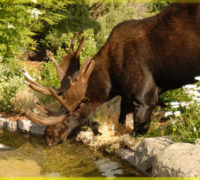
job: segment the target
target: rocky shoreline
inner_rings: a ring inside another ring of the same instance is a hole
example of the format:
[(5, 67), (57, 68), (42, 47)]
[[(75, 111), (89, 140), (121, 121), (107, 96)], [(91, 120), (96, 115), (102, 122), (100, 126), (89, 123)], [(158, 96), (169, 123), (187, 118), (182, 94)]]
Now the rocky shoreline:
[[(161, 177), (200, 177), (200, 146), (187, 143), (175, 143), (167, 137), (140, 138), (136, 140), (127, 134), (119, 136), (115, 136), (109, 129), (109, 134), (106, 135), (107, 132), (104, 128), (102, 136), (93, 136), (92, 132), (88, 131), (81, 131), (75, 140), (80, 141), (86, 144), (91, 148), (103, 150), (107, 151), (109, 153), (114, 153), (130, 163), (132, 165), (142, 172), (150, 176)], [(44, 133), (45, 127), (36, 124), (28, 120), (11, 121), (6, 118), (0, 117), (0, 128), (13, 132), (18, 132), (27, 133), (31, 135), (38, 136), (42, 136)], [(6, 148), (1, 145), (0, 148)]]

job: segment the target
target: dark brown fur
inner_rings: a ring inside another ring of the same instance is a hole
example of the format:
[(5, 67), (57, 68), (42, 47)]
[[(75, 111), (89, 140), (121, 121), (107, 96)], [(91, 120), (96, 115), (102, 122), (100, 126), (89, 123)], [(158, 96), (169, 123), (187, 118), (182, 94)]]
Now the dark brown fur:
[(141, 20), (136, 20), (126, 21), (116, 26), (112, 31), (107, 41), (98, 53), (94, 56), (95, 64), (93, 71), (89, 79), (86, 96), (90, 101), (86, 103), (83, 107), (74, 112), (77, 116), (73, 118), (70, 114), (66, 119), (71, 123), (66, 123), (71, 130), (75, 127), (69, 124), (77, 124), (76, 127), (87, 124), (91, 126), (94, 132), (99, 132), (96, 123), (94, 128), (91, 124), (94, 113), (97, 107), (103, 103), (118, 95), (122, 96), (121, 111), (119, 122), (124, 123), (126, 114), (132, 112), (134, 113), (134, 132), (137, 134), (145, 133), (148, 128), (151, 118), (152, 111), (158, 100), (158, 96), (166, 90), (178, 88), (185, 84), (194, 82), (194, 76), (200, 75), (200, 4), (190, 4), (172, 4), (155, 16)]

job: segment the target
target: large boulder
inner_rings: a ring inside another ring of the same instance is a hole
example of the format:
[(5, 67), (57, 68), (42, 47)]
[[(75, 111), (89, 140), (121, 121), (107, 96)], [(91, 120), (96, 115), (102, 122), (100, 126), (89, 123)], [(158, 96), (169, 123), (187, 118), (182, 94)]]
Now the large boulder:
[(130, 148), (124, 148), (120, 149), (120, 156), (138, 169), (144, 173), (146, 173), (151, 176), (174, 177), (200, 177), (200, 146), (192, 144), (186, 143), (175, 143), (167, 138), (161, 137), (157, 137), (153, 138), (147, 138), (143, 140), (137, 145)]
[(156, 138), (147, 138), (143, 140), (136, 146), (135, 147), (131, 147), (131, 149), (126, 149), (124, 148), (120, 149), (120, 155), (122, 158), (126, 160), (134, 166), (141, 171), (145, 173), (149, 171), (152, 167), (156, 156), (159, 154), (161, 154), (164, 149), (171, 144), (172, 144), (172, 141), (167, 138), (163, 137), (158, 137)]
[(153, 176), (171, 176), (178, 177), (176, 176), (187, 177), (200, 177), (200, 146), (187, 143), (174, 143), (166, 148), (160, 153), (157, 155), (155, 160), (153, 164), (152, 173)]

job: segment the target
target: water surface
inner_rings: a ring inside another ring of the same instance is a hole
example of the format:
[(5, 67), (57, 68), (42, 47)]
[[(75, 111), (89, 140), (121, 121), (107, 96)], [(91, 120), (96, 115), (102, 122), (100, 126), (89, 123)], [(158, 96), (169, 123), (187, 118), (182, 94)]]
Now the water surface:
[(75, 177), (82, 176), (100, 176), (140, 176), (142, 175), (138, 172), (131, 166), (127, 163), (122, 161), (114, 156), (106, 155), (100, 152), (94, 152), (94, 150), (90, 150), (86, 145), (76, 142), (72, 140), (68, 140), (64, 143), (56, 146), (50, 147), (46, 146), (44, 141), (42, 137), (37, 137), (27, 136), (20, 134), (7, 132), (0, 130), (0, 143), (8, 146), (11, 148), (6, 148), (0, 149), (0, 177), (5, 176), (53, 176), (57, 177), (64, 176), (71, 176)]

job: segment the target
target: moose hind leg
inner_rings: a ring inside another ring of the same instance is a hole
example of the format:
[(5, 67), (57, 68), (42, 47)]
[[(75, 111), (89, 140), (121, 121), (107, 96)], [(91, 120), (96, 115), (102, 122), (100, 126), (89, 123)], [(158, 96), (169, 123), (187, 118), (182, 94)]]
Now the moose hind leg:
[(149, 127), (151, 120), (151, 115), (154, 108), (158, 101), (158, 89), (156, 86), (148, 88), (145, 85), (145, 88), (137, 99), (138, 100), (134, 101), (134, 132), (137, 136), (137, 134), (142, 134), (146, 133), (149, 128)]

